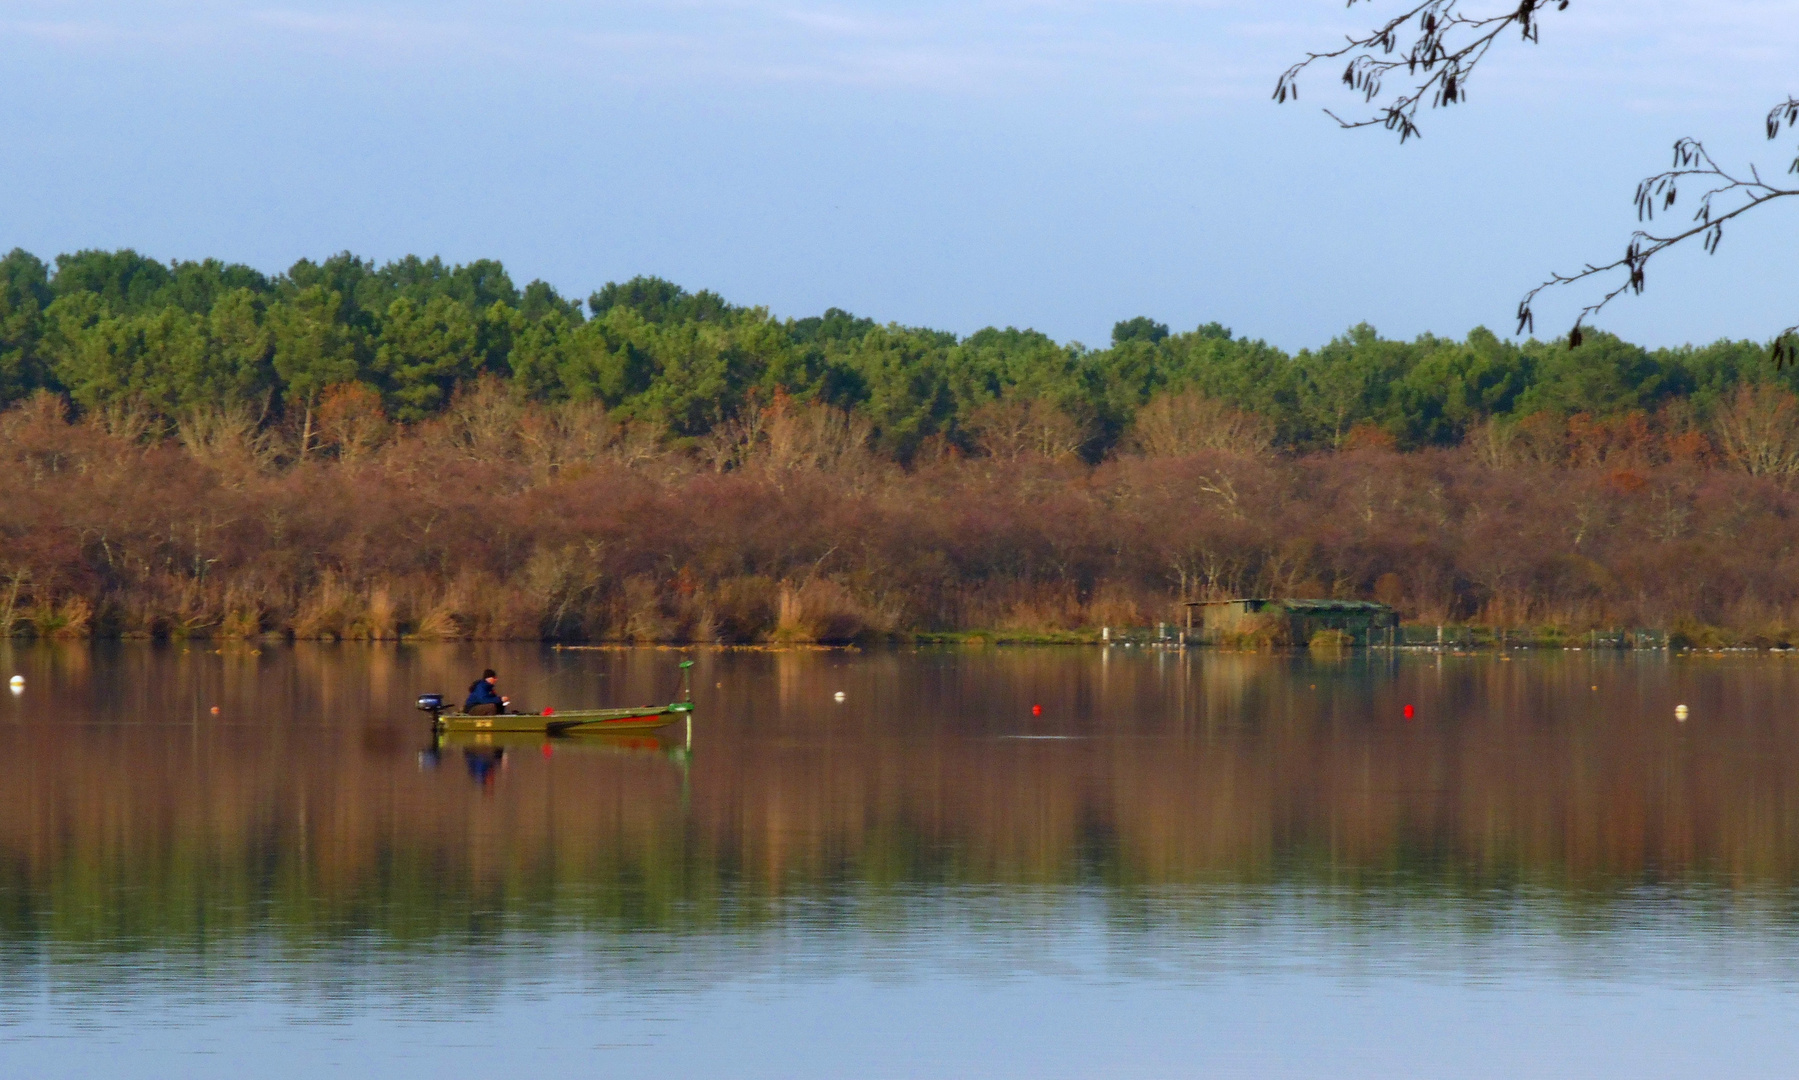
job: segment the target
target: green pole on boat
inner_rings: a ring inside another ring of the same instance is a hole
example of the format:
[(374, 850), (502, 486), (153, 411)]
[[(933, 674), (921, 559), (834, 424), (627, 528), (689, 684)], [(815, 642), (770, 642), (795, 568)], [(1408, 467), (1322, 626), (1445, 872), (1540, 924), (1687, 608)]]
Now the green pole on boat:
[[(684, 660), (679, 665), (683, 675), (684, 700), (691, 705), (692, 697), (690, 669), (694, 666), (693, 660)], [(691, 750), (691, 738), (692, 712), (690, 708), (685, 714), (685, 748), (689, 753)]]

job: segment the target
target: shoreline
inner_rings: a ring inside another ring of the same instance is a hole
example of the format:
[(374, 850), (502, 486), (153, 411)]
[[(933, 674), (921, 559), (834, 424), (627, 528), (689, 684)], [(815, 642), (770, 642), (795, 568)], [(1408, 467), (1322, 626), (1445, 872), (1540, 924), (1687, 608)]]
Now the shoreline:
[[(1527, 636), (1511, 630), (1503, 637), (1487, 628), (1468, 628), (1486, 632), (1431, 641), (1311, 644), (1183, 641), (1173, 632), (1158, 639), (1153, 628), (1120, 628), (1107, 635), (1103, 629), (1054, 632), (987, 630), (898, 633), (850, 641), (564, 641), (525, 637), (456, 637), (405, 635), (374, 637), (304, 637), (270, 632), (253, 637), (148, 634), (18, 635), (0, 638), (0, 646), (62, 646), (131, 643), (258, 652), (265, 647), (308, 645), (536, 645), (560, 652), (615, 652), (648, 651), (739, 653), (855, 652), (892, 648), (1076, 647), (1163, 652), (1203, 652), (1232, 655), (1269, 655), (1422, 654), (1464, 656), (1517, 653), (1688, 654), (1712, 655), (1737, 654), (1799, 655), (1799, 648), (1785, 641), (1695, 641), (1679, 633), (1659, 633), (1652, 643), (1630, 644), (1615, 638), (1597, 640), (1558, 633)], [(1434, 634), (1435, 625), (1402, 628)]]

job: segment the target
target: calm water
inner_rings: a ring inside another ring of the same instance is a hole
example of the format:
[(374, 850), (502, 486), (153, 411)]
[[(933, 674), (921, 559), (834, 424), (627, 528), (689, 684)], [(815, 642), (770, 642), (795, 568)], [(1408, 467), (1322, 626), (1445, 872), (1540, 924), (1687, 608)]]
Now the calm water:
[(24, 674), (24, 693), (0, 698), (0, 1075), (41, 1077), (584, 1076), (657, 1077), (1788, 1076), (1799, 1061), (1799, 661), (1603, 655), (1315, 658), (1046, 649), (696, 654), (694, 737), (433, 747), (411, 699), (421, 691), (457, 692), (490, 663), (514, 697), (532, 705), (643, 703), (677, 696), (679, 653), (494, 647), (0, 647), (0, 675)]

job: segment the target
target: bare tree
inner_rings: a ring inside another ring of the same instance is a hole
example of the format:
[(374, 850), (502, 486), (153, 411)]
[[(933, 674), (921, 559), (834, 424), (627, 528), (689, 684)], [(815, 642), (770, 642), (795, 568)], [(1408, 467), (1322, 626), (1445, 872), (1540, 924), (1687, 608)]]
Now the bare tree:
[(1136, 413), (1130, 442), (1148, 457), (1180, 457), (1215, 450), (1256, 456), (1268, 453), (1273, 445), (1273, 428), (1264, 418), (1237, 410), (1218, 400), (1190, 390), (1158, 395)]
[(1740, 385), (1734, 396), (1719, 409), (1714, 422), (1720, 450), (1726, 460), (1751, 475), (1787, 477), (1799, 472), (1799, 398), (1776, 385)]
[(805, 469), (830, 471), (848, 466), (850, 459), (864, 455), (872, 427), (864, 417), (817, 402), (799, 402), (784, 393), (778, 393), (765, 413), (763, 455), (768, 467), (777, 471)]
[[(1443, 108), (1465, 102), (1473, 72), (1508, 31), (1516, 31), (1523, 42), (1538, 43), (1543, 14), (1567, 9), (1569, 0), (1499, 0), (1480, 14), (1461, 0), (1415, 0), (1365, 34), (1349, 36), (1340, 48), (1310, 53), (1282, 73), (1273, 96), (1278, 103), (1298, 99), (1300, 78), (1314, 65), (1346, 61), (1340, 81), (1362, 97), (1371, 113), (1355, 119), (1325, 111), (1344, 128), (1383, 127), (1398, 134), (1402, 142), (1422, 134), (1417, 120), (1420, 107)], [(1639, 220), (1647, 224), (1674, 207), (1682, 184), (1702, 186), (1691, 225), (1661, 233), (1645, 228), (1632, 232), (1623, 255), (1609, 262), (1589, 263), (1574, 273), (1555, 273), (1525, 294), (1516, 311), (1519, 332), (1534, 331), (1534, 305), (1544, 289), (1615, 274), (1623, 278), (1595, 301), (1581, 308), (1569, 334), (1570, 348), (1581, 344), (1583, 326), (1618, 296), (1643, 292), (1648, 262), (1665, 250), (1697, 237), (1708, 254), (1717, 251), (1726, 224), (1771, 201), (1799, 194), (1799, 186), (1769, 181), (1753, 162), (1746, 169), (1728, 170), (1718, 165), (1698, 139), (1682, 138), (1674, 144), (1672, 167), (1639, 183), (1634, 198)], [(1799, 98), (1789, 98), (1768, 112), (1764, 128), (1770, 141), (1799, 124)], [(1784, 329), (1775, 337), (1774, 358), (1778, 367), (1799, 358), (1799, 324)], [(1389, 94), (1388, 80), (1398, 81), (1402, 88)], [(1786, 170), (1799, 176), (1799, 157)], [(1377, 0), (1347, 0), (1350, 7)]]
[(379, 392), (366, 384), (351, 382), (331, 385), (323, 391), (313, 418), (315, 430), (325, 445), (335, 447), (341, 460), (348, 463), (364, 458), (381, 444), (391, 433), (391, 426), (382, 407)]
[(1075, 456), (1091, 441), (1092, 433), (1086, 425), (1050, 400), (1018, 394), (1009, 394), (974, 410), (969, 417), (968, 426), (979, 448), (993, 458), (1011, 462), (1030, 455), (1057, 461)]

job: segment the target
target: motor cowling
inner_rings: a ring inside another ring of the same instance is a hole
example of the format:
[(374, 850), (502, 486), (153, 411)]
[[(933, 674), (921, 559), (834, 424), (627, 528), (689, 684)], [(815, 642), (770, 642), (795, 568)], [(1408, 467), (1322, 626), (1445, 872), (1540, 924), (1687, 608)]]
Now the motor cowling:
[(424, 711), (436, 715), (444, 710), (444, 697), (440, 694), (423, 694), (417, 700), (417, 707), (420, 711)]

